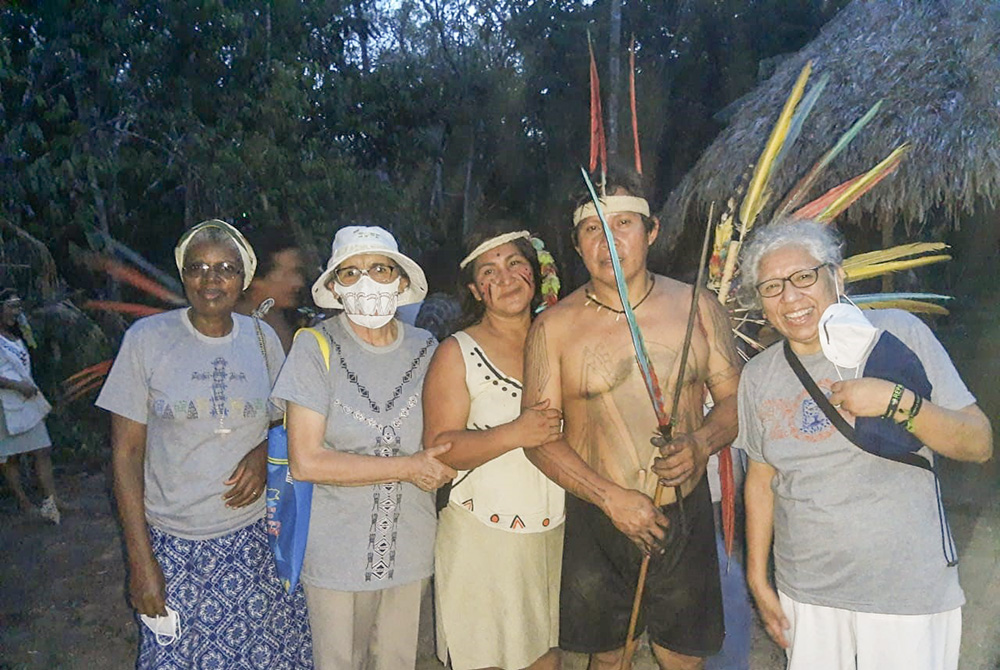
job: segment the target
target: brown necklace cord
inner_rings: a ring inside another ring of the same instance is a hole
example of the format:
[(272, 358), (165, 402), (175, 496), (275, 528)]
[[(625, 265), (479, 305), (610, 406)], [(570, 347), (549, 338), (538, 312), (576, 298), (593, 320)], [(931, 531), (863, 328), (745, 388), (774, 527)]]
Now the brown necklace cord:
[[(603, 303), (590, 291), (586, 291), (585, 294), (589, 301), (595, 303), (599, 309), (602, 308), (606, 309), (616, 314), (621, 315), (625, 314), (625, 310), (616, 309)], [(633, 311), (639, 307), (650, 295), (655, 285), (655, 275), (651, 275), (650, 285), (647, 291), (639, 301), (632, 306)]]

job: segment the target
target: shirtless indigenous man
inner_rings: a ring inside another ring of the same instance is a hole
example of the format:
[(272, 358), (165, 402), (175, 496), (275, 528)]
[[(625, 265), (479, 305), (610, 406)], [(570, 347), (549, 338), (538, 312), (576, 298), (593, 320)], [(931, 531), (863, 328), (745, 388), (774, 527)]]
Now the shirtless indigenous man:
[[(535, 465), (572, 495), (567, 496), (560, 618), (560, 648), (590, 654), (590, 670), (617, 668), (624, 646), (642, 554), (652, 554), (637, 634), (646, 628), (660, 669), (702, 668), (704, 658), (720, 650), (724, 632), (712, 508), (705, 472), (707, 457), (732, 441), (736, 434), (736, 397), (741, 363), (734, 345), (727, 314), (708, 292), (700, 296), (673, 441), (666, 445), (656, 436), (657, 421), (638, 367), (612, 269), (608, 244), (592, 202), (584, 199), (574, 213), (574, 243), (590, 275), (590, 281), (536, 318), (526, 341), (524, 408), (545, 400), (564, 413), (564, 438), (524, 452)], [(672, 398), (691, 299), (691, 285), (647, 271), (647, 254), (658, 233), (658, 221), (651, 217), (637, 176), (608, 174), (603, 209), (612, 231), (634, 311), (665, 398)], [(673, 486), (682, 486), (686, 523), (680, 522)], [(658, 477), (668, 488), (660, 509), (652, 501)], [(716, 403), (708, 416), (702, 414), (707, 389)]]

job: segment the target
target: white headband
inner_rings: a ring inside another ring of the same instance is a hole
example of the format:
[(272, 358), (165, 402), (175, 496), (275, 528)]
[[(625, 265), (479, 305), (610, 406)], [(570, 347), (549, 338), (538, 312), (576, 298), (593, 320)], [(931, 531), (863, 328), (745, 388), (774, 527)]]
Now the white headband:
[(244, 269), (243, 290), (248, 288), (254, 276), (258, 263), (257, 258), (250, 244), (238, 229), (223, 220), (211, 219), (202, 222), (192, 227), (182, 235), (175, 249), (175, 262), (179, 273), (183, 275), (184, 258), (188, 247), (197, 233), (207, 228), (217, 228), (225, 232), (234, 242), (238, 252)]
[[(613, 195), (600, 198), (600, 203), (605, 214), (617, 212), (634, 212), (649, 218), (650, 212), (648, 202), (643, 198), (627, 195)], [(598, 215), (597, 209), (592, 201), (582, 205), (575, 210), (573, 216), (573, 224), (574, 228), (584, 219)]]
[(490, 250), (517, 239), (530, 239), (530, 233), (527, 231), (517, 231), (502, 234), (487, 240), (479, 245), (467, 256), (460, 262), (460, 270), (464, 270), (475, 258)]

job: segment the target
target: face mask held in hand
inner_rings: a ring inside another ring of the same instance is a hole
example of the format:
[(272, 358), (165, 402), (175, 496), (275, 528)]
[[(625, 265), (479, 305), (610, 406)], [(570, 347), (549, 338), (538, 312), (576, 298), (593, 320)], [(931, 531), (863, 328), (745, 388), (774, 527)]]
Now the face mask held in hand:
[(858, 307), (851, 303), (838, 302), (831, 305), (821, 315), (818, 328), (821, 348), (826, 358), (839, 367), (850, 368), (859, 368), (876, 339), (878, 331), (864, 315)]
[(156, 617), (151, 617), (144, 615), (140, 615), (141, 621), (155, 634), (155, 638), (158, 644), (162, 646), (168, 646), (177, 640), (181, 635), (180, 615), (177, 611), (166, 605), (167, 614)]

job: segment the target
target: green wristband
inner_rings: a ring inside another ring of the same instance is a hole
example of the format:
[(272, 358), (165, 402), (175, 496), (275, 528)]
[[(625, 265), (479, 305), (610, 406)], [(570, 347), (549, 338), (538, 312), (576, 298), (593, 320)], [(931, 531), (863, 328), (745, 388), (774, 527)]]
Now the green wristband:
[(902, 384), (896, 384), (894, 388), (886, 411), (882, 418), (887, 419), (892, 419), (894, 416), (898, 407), (905, 389)]

